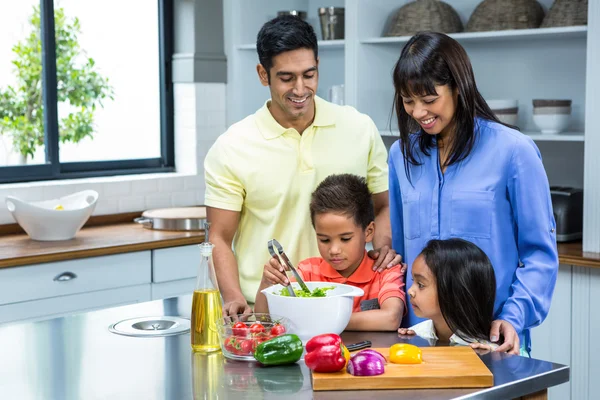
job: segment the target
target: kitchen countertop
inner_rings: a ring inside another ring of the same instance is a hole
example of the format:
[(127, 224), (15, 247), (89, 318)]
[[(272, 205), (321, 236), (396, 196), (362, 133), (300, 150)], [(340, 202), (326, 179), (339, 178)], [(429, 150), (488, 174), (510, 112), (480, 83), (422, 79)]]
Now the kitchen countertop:
[[(85, 227), (72, 240), (56, 242), (40, 242), (31, 240), (25, 233), (18, 233), (3, 234), (0, 228), (0, 267), (10, 267), (96, 256), (193, 244), (198, 244), (204, 241), (204, 235), (203, 231), (189, 232), (163, 231), (145, 229), (141, 225), (131, 222), (139, 213), (112, 216), (114, 223)], [(582, 242), (558, 243), (559, 259), (561, 264), (600, 268), (600, 253), (582, 252)], [(13, 232), (21, 230), (17, 224), (8, 229), (4, 232)]]
[(86, 227), (79, 231), (73, 240), (54, 242), (43, 242), (31, 240), (26, 234), (12, 234), (0, 236), (0, 267), (9, 267), (98, 256), (195, 244), (204, 242), (204, 231), (189, 232), (175, 231), (162, 231), (147, 229), (134, 222), (124, 222), (114, 224)]
[[(195, 398), (228, 399), (342, 399), (364, 396), (364, 392), (334, 391), (312, 393), (310, 373), (302, 361), (293, 366), (261, 368), (252, 363), (225, 360), (220, 353), (208, 355), (191, 352), (189, 333), (175, 336), (150, 338), (126, 337), (109, 332), (108, 328), (111, 324), (130, 318), (167, 315), (189, 317), (191, 309), (191, 295), (79, 314), (44, 321), (0, 326), (0, 342), (3, 348), (0, 360), (0, 385), (3, 398), (26, 400), (33, 399), (169, 399), (191, 399)], [(546, 398), (528, 396), (569, 380), (569, 367), (549, 362), (498, 353), (479, 356), (494, 375), (494, 387), (482, 389), (377, 390), (377, 399), (475, 399)], [(401, 341), (408, 341), (420, 346), (427, 346), (426, 342), (418, 338), (403, 340), (395, 333), (349, 332), (341, 335), (347, 344), (370, 339), (375, 347), (386, 347)]]

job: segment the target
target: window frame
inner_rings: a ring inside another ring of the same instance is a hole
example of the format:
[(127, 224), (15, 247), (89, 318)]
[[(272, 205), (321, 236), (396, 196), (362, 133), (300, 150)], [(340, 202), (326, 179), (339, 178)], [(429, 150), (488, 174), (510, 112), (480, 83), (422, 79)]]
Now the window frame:
[(41, 33), (42, 51), (42, 99), (44, 107), (44, 134), (46, 162), (42, 164), (15, 166), (0, 166), (0, 183), (10, 183), (122, 175), (170, 172), (175, 172), (173, 83), (171, 78), (173, 46), (173, 0), (158, 0), (159, 46), (159, 74), (160, 126), (161, 156), (155, 158), (76, 162), (59, 162), (59, 142), (55, 38), (54, 15), (54, 0), (40, 0)]

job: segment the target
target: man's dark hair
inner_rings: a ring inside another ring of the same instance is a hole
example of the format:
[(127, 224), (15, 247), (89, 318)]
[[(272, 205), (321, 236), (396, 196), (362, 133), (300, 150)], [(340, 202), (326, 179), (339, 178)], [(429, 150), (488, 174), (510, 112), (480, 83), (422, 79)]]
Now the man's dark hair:
[(326, 213), (333, 213), (347, 216), (354, 219), (357, 226), (361, 226), (364, 230), (374, 219), (374, 212), (372, 198), (365, 178), (350, 174), (341, 174), (337, 175), (330, 175), (321, 182), (312, 194), (310, 206), (311, 220), (314, 226), (315, 215)]
[(270, 70), (273, 64), (273, 57), (285, 52), (304, 48), (313, 50), (315, 61), (318, 57), (318, 52), (317, 39), (314, 31), (311, 25), (301, 19), (297, 16), (289, 15), (285, 15), (273, 19), (265, 23), (258, 33), (256, 45), (260, 64), (264, 67), (267, 72), (270, 83)]

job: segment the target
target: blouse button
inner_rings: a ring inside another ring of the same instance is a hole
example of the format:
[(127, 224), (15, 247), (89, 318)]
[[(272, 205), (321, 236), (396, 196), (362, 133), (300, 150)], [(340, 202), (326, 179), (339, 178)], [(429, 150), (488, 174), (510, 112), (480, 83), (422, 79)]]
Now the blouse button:
[(555, 228), (552, 228), (551, 231), (553, 234), (555, 232)]

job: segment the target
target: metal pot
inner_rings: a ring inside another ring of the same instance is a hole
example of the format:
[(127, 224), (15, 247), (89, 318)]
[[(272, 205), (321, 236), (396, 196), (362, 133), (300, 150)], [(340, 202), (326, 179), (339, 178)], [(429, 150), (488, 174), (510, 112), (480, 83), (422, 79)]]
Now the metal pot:
[(206, 214), (206, 208), (203, 206), (199, 207), (170, 208), (149, 210), (142, 213), (142, 216), (133, 220), (148, 229), (178, 231), (200, 231), (205, 230), (205, 224), (207, 223)]
[(344, 39), (345, 27), (345, 9), (342, 7), (320, 7), (318, 11), (320, 21), (322, 36), (322, 40), (335, 40)]

